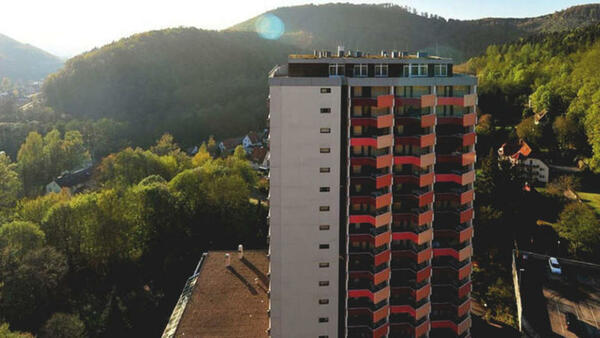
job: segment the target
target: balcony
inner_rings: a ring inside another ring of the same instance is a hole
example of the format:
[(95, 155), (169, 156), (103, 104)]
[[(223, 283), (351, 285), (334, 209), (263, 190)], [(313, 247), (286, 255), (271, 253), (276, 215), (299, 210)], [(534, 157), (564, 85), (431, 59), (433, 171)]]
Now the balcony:
[(418, 324), (408, 323), (409, 322), (394, 323), (390, 323), (390, 337), (421, 337), (427, 335), (430, 329), (430, 321), (426, 319), (424, 320), (418, 321)]
[(477, 103), (477, 94), (473, 93), (474, 94), (467, 94), (463, 96), (446, 97), (442, 96), (437, 96), (437, 105), (451, 105), (465, 107), (475, 106)]
[(410, 145), (421, 147), (425, 147), (434, 145), (436, 141), (435, 133), (429, 133), (431, 134), (419, 135), (400, 135), (395, 136), (395, 144)]
[(440, 215), (439, 223), (437, 218), (435, 223), (442, 224), (446, 223), (455, 224), (462, 224), (467, 222), (473, 219), (474, 211), (470, 204), (466, 204), (458, 207), (452, 208), (446, 208), (442, 209), (438, 208), (435, 208), (435, 213)]
[(473, 236), (473, 228), (470, 222), (465, 222), (467, 223), (462, 223), (457, 226), (449, 225), (434, 225), (436, 238), (452, 238), (457, 239), (459, 243), (461, 243), (470, 240)]
[(384, 210), (377, 210), (376, 212), (372, 213), (368, 211), (357, 211), (351, 210), (350, 212), (349, 223), (367, 223), (372, 225), (377, 228), (391, 224), (392, 215), (388, 207)]
[(419, 207), (423, 207), (432, 203), (434, 196), (434, 192), (426, 189), (414, 189), (406, 191), (394, 191), (394, 199), (402, 199), (400, 200), (408, 199), (412, 199), (416, 200)]
[(368, 320), (372, 323), (377, 323), (387, 318), (389, 310), (389, 306), (387, 304), (377, 309), (373, 309), (372, 307), (358, 308), (349, 308), (348, 311), (349, 322), (355, 322), (352, 317), (359, 317), (357, 316), (365, 317), (369, 317)]
[(350, 255), (359, 255), (366, 256), (370, 258), (373, 266), (378, 266), (383, 264), (388, 263), (392, 252), (388, 249), (388, 245), (384, 245), (384, 246), (372, 248), (373, 249), (366, 248), (364, 249), (360, 247), (354, 247), (350, 246), (348, 251)]
[(433, 184), (434, 176), (435, 174), (432, 172), (423, 172), (403, 171), (398, 172), (394, 172), (394, 184), (411, 184), (416, 185), (419, 187), (424, 187)]
[(466, 170), (454, 170), (447, 173), (436, 173), (435, 176), (436, 182), (452, 182), (456, 183), (460, 185), (465, 185), (473, 183), (475, 179), (475, 171), (470, 169)]
[(454, 258), (459, 261), (464, 261), (472, 256), (472, 246), (469, 242), (465, 242), (460, 244), (453, 248), (451, 247), (445, 247), (442, 245), (440, 245), (440, 248), (433, 248), (433, 256), (436, 257), (449, 256)]
[(404, 154), (400, 153), (398, 154), (394, 154), (394, 165), (410, 164), (415, 165), (420, 167), (424, 167), (435, 164), (435, 153), (431, 152), (424, 154)]
[(365, 170), (361, 172), (352, 172), (350, 175), (352, 182), (365, 181), (375, 181), (375, 189), (380, 189), (384, 187), (388, 187), (392, 185), (392, 181), (393, 175), (389, 173), (379, 173), (375, 171), (369, 171)]
[(392, 166), (393, 160), (393, 155), (390, 153), (377, 154), (375, 155), (360, 153), (362, 154), (351, 154), (350, 159), (351, 157), (351, 165), (361, 165), (370, 166), (379, 169)]
[(440, 261), (436, 259), (433, 264), (435, 264), (433, 268), (437, 271), (438, 270), (450, 270), (454, 273), (444, 275), (450, 277), (450, 279), (446, 279), (438, 278), (431, 282), (434, 284), (451, 284), (457, 287), (463, 286), (469, 279), (472, 269), (472, 264), (471, 260), (467, 260), (459, 261), (450, 259), (446, 261)]
[(463, 187), (459, 188), (455, 188), (443, 191), (436, 190), (435, 197), (435, 201), (454, 201), (461, 205), (466, 204), (474, 200), (474, 190), (469, 187)]
[(390, 292), (390, 288), (387, 282), (374, 286), (369, 285), (370, 283), (355, 283), (350, 282), (348, 286), (348, 298), (368, 298), (372, 303), (376, 304), (381, 302), (389, 298)]
[(475, 125), (477, 118), (476, 113), (469, 113), (467, 114), (445, 115), (438, 115), (437, 120), (437, 124), (449, 124), (460, 125), (465, 127)]
[(393, 134), (388, 134), (386, 135), (375, 135), (371, 136), (363, 135), (352, 135), (350, 141), (350, 146), (368, 146), (373, 147), (378, 149), (382, 148), (391, 147), (393, 144)]
[(473, 150), (473, 152), (461, 153), (463, 152), (454, 152), (450, 154), (437, 154), (436, 159), (436, 163), (453, 163), (458, 164), (464, 166), (475, 163), (476, 159), (476, 154)]
[(408, 228), (400, 229), (393, 229), (392, 238), (394, 240), (410, 240), (419, 245), (426, 243), (432, 240), (433, 236), (433, 229), (428, 227), (423, 229), (412, 229)]
[(351, 118), (351, 126), (361, 126), (379, 128), (389, 128), (393, 126), (394, 120), (394, 115), (390, 113), (382, 115), (358, 116), (353, 115)]
[(429, 314), (431, 310), (431, 303), (426, 299), (415, 303), (415, 302), (405, 300), (401, 300), (392, 298), (391, 303), (391, 314), (407, 314), (411, 315), (414, 319), (420, 319)]
[(392, 296), (397, 295), (406, 294), (406, 290), (410, 296), (410, 298), (417, 302), (423, 300), (431, 295), (431, 284), (425, 281), (417, 284), (413, 281), (408, 281), (405, 283), (396, 283), (392, 278)]
[(422, 95), (419, 97), (410, 98), (406, 97), (395, 97), (395, 104), (398, 106), (405, 106), (405, 105), (423, 108), (436, 106), (436, 96), (433, 94), (429, 94), (425, 95)]
[(431, 277), (432, 272), (432, 268), (429, 262), (424, 262), (420, 264), (416, 264), (412, 261), (408, 263), (404, 263), (401, 261), (401, 257), (392, 259), (392, 275), (396, 271), (401, 271), (404, 273), (407, 271), (415, 275), (415, 283), (420, 283), (426, 280)]
[(395, 257), (405, 257), (410, 258), (414, 260), (419, 264), (429, 260), (432, 258), (432, 249), (428, 243), (420, 245), (408, 245), (396, 244), (392, 242), (392, 251)]
[(352, 193), (350, 197), (352, 203), (367, 204), (371, 205), (375, 207), (375, 209), (379, 209), (390, 205), (392, 200), (392, 193), (371, 192), (370, 194)]
[(420, 128), (433, 127), (436, 123), (436, 115), (432, 113), (428, 113), (414, 112), (415, 113), (410, 113), (396, 114), (395, 119), (396, 124), (401, 124), (403, 125), (408, 124), (412, 124), (418, 121)]
[(400, 223), (405, 220), (417, 225), (420, 226), (431, 223), (433, 220), (433, 210), (426, 208), (414, 208), (409, 210), (399, 209), (393, 210), (393, 221), (396, 223)]
[(431, 319), (431, 327), (436, 329), (445, 328), (452, 330), (456, 335), (461, 335), (467, 331), (471, 326), (471, 320), (470, 316), (465, 316), (456, 320), (440, 319)]
[(437, 134), (436, 136), (441, 139), (449, 139), (453, 138), (456, 139), (456, 138), (460, 139), (460, 141), (459, 145), (462, 146), (466, 146), (473, 145), (475, 144), (477, 139), (476, 134), (475, 132), (469, 132), (467, 133), (447, 134), (448, 135), (441, 134)]
[(363, 338), (367, 337), (371, 338), (379, 338), (386, 337), (389, 327), (389, 322), (382, 320), (380, 323), (368, 325), (364, 324), (354, 324), (349, 321), (348, 326), (348, 338)]

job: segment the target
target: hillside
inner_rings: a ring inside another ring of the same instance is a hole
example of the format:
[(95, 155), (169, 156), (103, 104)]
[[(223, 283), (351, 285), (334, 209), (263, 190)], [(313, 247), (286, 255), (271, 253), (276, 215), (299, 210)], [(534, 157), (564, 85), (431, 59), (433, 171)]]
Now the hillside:
[(49, 74), (59, 69), (63, 62), (59, 58), (31, 45), (21, 43), (4, 35), (0, 34), (0, 78), (7, 77), (13, 80), (21, 81), (36, 80), (40, 80)]
[[(269, 12), (277, 16), (284, 22), (286, 31), (281, 40), (305, 49), (332, 49), (339, 44), (344, 44), (346, 48), (377, 52), (379, 49), (424, 50), (441, 55), (453, 57), (460, 61), (481, 53), (489, 44), (502, 43), (536, 33), (566, 30), (600, 22), (600, 4), (578, 6), (552, 14), (533, 18), (519, 19), (503, 19), (493, 18), (465, 21), (441, 18), (431, 14), (419, 15), (402, 7), (387, 4), (379, 5), (325, 4), (327, 5), (308, 5), (279, 8)], [(229, 28), (233, 31), (254, 31), (258, 16)]]
[(228, 137), (245, 133), (250, 129), (264, 128), (266, 115), (267, 81), (266, 74), (275, 64), (285, 62), (286, 56), (294, 50), (278, 42), (262, 40), (253, 33), (208, 31), (191, 28), (178, 28), (138, 34), (70, 59), (60, 71), (50, 76), (44, 86), (48, 104), (56, 110), (69, 113), (73, 118), (86, 119), (110, 118), (130, 122), (132, 139), (141, 144), (152, 140), (165, 131), (169, 131), (185, 144), (196, 142), (213, 134), (218, 137)]

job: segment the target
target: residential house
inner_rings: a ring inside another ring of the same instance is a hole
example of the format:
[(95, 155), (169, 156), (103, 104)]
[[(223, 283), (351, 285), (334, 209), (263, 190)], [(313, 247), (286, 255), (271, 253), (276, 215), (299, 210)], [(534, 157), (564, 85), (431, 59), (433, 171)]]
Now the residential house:
[(498, 153), (500, 160), (508, 160), (513, 165), (519, 165), (522, 169), (527, 178), (529, 183), (548, 183), (550, 174), (548, 165), (544, 163), (541, 159), (530, 157), (532, 153), (532, 149), (525, 141), (521, 140), (516, 144), (505, 143), (498, 149)]
[(46, 193), (58, 193), (64, 188), (68, 189), (71, 193), (75, 193), (80, 191), (85, 187), (86, 183), (91, 179), (93, 169), (91, 164), (78, 169), (71, 172), (67, 172), (58, 177), (53, 181), (46, 185), (45, 189)]

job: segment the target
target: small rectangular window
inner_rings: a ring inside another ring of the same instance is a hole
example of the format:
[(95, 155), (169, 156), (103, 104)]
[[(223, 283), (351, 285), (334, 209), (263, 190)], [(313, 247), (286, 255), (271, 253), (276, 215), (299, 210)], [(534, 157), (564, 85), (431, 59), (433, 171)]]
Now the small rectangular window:
[(331, 112), (331, 108), (321, 108), (320, 111), (322, 113), (329, 113)]
[(322, 262), (320, 263), (319, 264), (319, 268), (327, 268), (329, 267), (329, 263), (327, 262)]
[(329, 336), (325, 335), (320, 335), (319, 338), (329, 338)]
[(322, 94), (331, 93), (331, 88), (321, 88), (320, 91)]
[(367, 77), (368, 75), (368, 68), (367, 64), (357, 64), (359, 65), (354, 65), (354, 76), (357, 77)]
[(325, 323), (329, 322), (329, 318), (327, 317), (320, 317), (319, 319), (319, 323)]
[(332, 150), (328, 147), (322, 147), (324, 148), (320, 148), (320, 153), (330, 153), (331, 151)]
[(320, 305), (324, 305), (329, 304), (329, 299), (319, 299), (319, 303)]
[(320, 187), (320, 190), (318, 191), (323, 192), (328, 192), (330, 191), (330, 187)]
[(330, 207), (328, 206), (321, 206), (320, 205), (319, 210), (323, 212), (325, 211), (329, 211), (330, 209)]
[(331, 128), (320, 128), (320, 133), (328, 134), (331, 133)]
[(319, 249), (329, 249), (330, 247), (330, 245), (328, 244), (320, 244), (319, 247)]
[(319, 286), (329, 286), (329, 281), (319, 281)]
[(434, 75), (438, 77), (446, 77), (447, 75), (448, 64), (437, 64), (435, 65), (434, 66)]
[(328, 173), (330, 172), (330, 168), (328, 167), (321, 167), (320, 170), (321, 173)]
[(386, 64), (379, 64), (375, 65), (375, 76), (378, 77), (387, 77), (388, 75), (388, 65)]
[(324, 231), (328, 230), (330, 229), (330, 225), (320, 225), (319, 228), (319, 230)]

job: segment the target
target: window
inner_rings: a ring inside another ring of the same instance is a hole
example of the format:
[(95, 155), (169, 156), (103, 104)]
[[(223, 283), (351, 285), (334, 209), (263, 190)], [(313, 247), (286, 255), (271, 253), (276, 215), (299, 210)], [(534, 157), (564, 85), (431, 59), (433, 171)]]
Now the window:
[(327, 317), (320, 317), (319, 319), (319, 323), (327, 323), (329, 320), (329, 318)]
[(320, 148), (320, 153), (330, 153), (331, 151), (332, 150), (328, 147), (322, 147), (324, 148)]
[(320, 335), (319, 338), (329, 338), (329, 336), (325, 335)]
[(321, 88), (320, 91), (322, 94), (331, 93), (331, 88)]
[(325, 212), (330, 210), (330, 207), (328, 206), (320, 206), (319, 209), (321, 212)]
[(330, 191), (330, 187), (320, 187), (319, 191), (322, 192), (328, 192)]
[(444, 77), (448, 75), (447, 69), (448, 71), (448, 65), (446, 64), (437, 64), (435, 65), (434, 66), (434, 75), (437, 77)]
[(427, 76), (427, 64), (412, 64), (408, 65), (404, 65), (403, 71), (403, 75), (406, 77), (418, 77)]
[(365, 64), (357, 64), (359, 65), (354, 65), (354, 76), (357, 77), (367, 77), (368, 75), (368, 66)]
[(320, 133), (327, 134), (331, 133), (331, 128), (320, 128)]
[(322, 113), (330, 113), (331, 111), (331, 109), (329, 108), (321, 108), (320, 111)]
[(329, 304), (329, 299), (319, 299), (319, 303), (320, 305), (324, 305)]
[(323, 287), (324, 286), (329, 286), (329, 281), (319, 281), (319, 286)]
[(329, 249), (330, 247), (330, 245), (328, 244), (320, 244), (319, 247), (319, 249)]
[(330, 172), (330, 168), (328, 167), (321, 167), (320, 170), (321, 173), (328, 173)]
[(320, 225), (319, 228), (319, 230), (324, 231), (328, 230), (330, 229), (330, 225)]
[(329, 67), (329, 75), (332, 76), (344, 76), (345, 74), (345, 69), (344, 65), (338, 64), (330, 64)]
[(386, 64), (379, 64), (375, 65), (375, 76), (378, 77), (387, 77), (388, 75), (388, 65)]
[(319, 268), (327, 268), (329, 267), (329, 263), (327, 262), (322, 262), (320, 263), (319, 264)]

